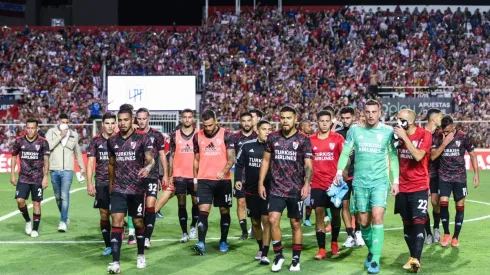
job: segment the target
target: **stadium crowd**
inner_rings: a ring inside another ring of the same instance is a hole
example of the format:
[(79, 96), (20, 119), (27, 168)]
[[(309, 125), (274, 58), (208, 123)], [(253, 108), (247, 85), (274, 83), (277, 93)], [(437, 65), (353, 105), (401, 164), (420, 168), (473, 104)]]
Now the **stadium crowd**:
[[(166, 31), (156, 32), (151, 28), (130, 29), (122, 31), (106, 28), (85, 32), (70, 26), (55, 32), (51, 30), (36, 31), (27, 27), (22, 31), (15, 31), (4, 27), (0, 33), (0, 87), (27, 87), (28, 92), (23, 95), (20, 101), (18, 121), (22, 121), (35, 112), (42, 123), (53, 123), (58, 113), (68, 113), (75, 124), (89, 123), (103, 113), (106, 105), (102, 91), (101, 69), (105, 62), (109, 74), (133, 75), (184, 74), (204, 75), (206, 85), (202, 98), (201, 109), (211, 108), (217, 111), (220, 122), (238, 121), (239, 113), (254, 108), (265, 110), (266, 118), (275, 121), (279, 120), (279, 107), (288, 102), (298, 109), (302, 119), (315, 119), (315, 113), (325, 105), (362, 107), (369, 98), (382, 99), (377, 95), (378, 86), (417, 86), (450, 87), (438, 96), (455, 97), (455, 120), (490, 120), (490, 87), (488, 77), (490, 70), (490, 11), (435, 10), (360, 10), (348, 8), (335, 11), (311, 12), (304, 7), (296, 11), (264, 8), (253, 11), (244, 10), (239, 17), (231, 12), (217, 13), (199, 27), (178, 33)], [(490, 148), (489, 123), (481, 123), (478, 127), (463, 125), (463, 129), (468, 131), (477, 147)], [(1, 128), (1, 135), (8, 144), (23, 131), (20, 127)], [(78, 127), (83, 150), (91, 134), (86, 128)], [(0, 124), (17, 122), (9, 116), (1, 119)], [(384, 121), (393, 119), (393, 114), (385, 114)], [(406, 89), (407, 96), (413, 96), (411, 89)]]

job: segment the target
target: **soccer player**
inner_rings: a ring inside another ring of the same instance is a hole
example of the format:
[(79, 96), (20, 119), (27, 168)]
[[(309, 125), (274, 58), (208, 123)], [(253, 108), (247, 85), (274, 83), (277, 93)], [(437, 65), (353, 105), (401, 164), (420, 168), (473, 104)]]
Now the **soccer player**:
[[(95, 197), (93, 208), (98, 208), (100, 213), (100, 227), (105, 245), (105, 248), (102, 254), (104, 256), (111, 255), (112, 251), (110, 237), (111, 232), (110, 217), (110, 199), (108, 170), (109, 160), (107, 145), (107, 141), (114, 133), (116, 122), (116, 115), (112, 113), (105, 113), (102, 118), (103, 128), (103, 132), (99, 135), (97, 135), (91, 139), (87, 152), (88, 161), (87, 168), (87, 191), (90, 196)], [(95, 188), (92, 182), (94, 172), (95, 167)]]
[(193, 141), (194, 147), (194, 187), (197, 192), (197, 199), (200, 212), (198, 220), (198, 242), (193, 246), (197, 254), (202, 255), (205, 253), (205, 239), (208, 227), (208, 218), (213, 201), (215, 207), (219, 207), (221, 218), (220, 224), (221, 228), (221, 236), (219, 244), (219, 248), (221, 252), (228, 252), (227, 240), (229, 228), (231, 220), (229, 210), (232, 205), (232, 187), (230, 170), (235, 162), (235, 151), (230, 132), (221, 127), (217, 126), (216, 115), (213, 110), (207, 110), (202, 113), (203, 129), (194, 135)]
[(392, 195), (398, 194), (399, 174), (399, 166), (397, 154), (393, 144), (393, 128), (379, 122), (381, 114), (380, 104), (374, 100), (367, 100), (364, 112), (366, 117), (366, 123), (365, 127), (354, 126), (350, 128), (338, 165), (337, 177), (337, 181), (341, 178), (348, 161), (351, 150), (355, 149), (355, 156), (353, 186), (354, 191), (355, 207), (359, 213), (360, 219), (362, 236), (369, 250), (365, 265), (368, 269), (368, 273), (373, 274), (379, 273), (381, 252), (384, 240), (384, 231), (383, 220), (386, 207), (386, 199), (389, 182), (388, 167), (390, 168), (393, 179)]
[(281, 130), (270, 134), (267, 139), (266, 146), (261, 167), (259, 181), (259, 195), (265, 200), (267, 196), (264, 185), (267, 174), (270, 166), (272, 177), (271, 187), (269, 199), (269, 218), (272, 228), (272, 242), (275, 256), (271, 270), (275, 272), (280, 271), (285, 261), (281, 239), (282, 235), (280, 224), (282, 212), (287, 208), (293, 235), (293, 256), (290, 271), (300, 271), (300, 256), (302, 248), (302, 239), (303, 235), (301, 226), (303, 213), (303, 202), (308, 196), (310, 189), (310, 185), (312, 174), (312, 163), (311, 159), (312, 155), (310, 139), (307, 136), (299, 132), (295, 127), (297, 116), (297, 111), (293, 108), (289, 106), (283, 106), (280, 111), (280, 118)]
[(146, 268), (146, 263), (144, 252), (144, 246), (145, 242), (144, 235), (145, 231), (144, 216), (145, 197), (146, 187), (144, 179), (149, 175), (155, 165), (155, 161), (153, 153), (153, 145), (148, 134), (139, 133), (134, 130), (132, 126), (133, 118), (133, 112), (132, 108), (124, 108), (119, 110), (118, 115), (118, 123), (119, 133), (109, 138), (107, 145), (109, 156), (109, 164), (108, 168), (109, 176), (109, 189), (111, 193), (111, 201), (110, 208), (112, 220), (112, 231), (111, 236), (112, 254), (113, 262), (109, 264), (107, 271), (112, 274), (118, 274), (121, 272), (120, 263), (120, 258), (124, 220), (125, 213), (132, 217), (136, 232), (137, 248), (137, 268)]
[[(197, 204), (196, 193), (194, 190), (193, 178), (194, 178), (192, 165), (194, 158), (193, 140), (196, 130), (193, 125), (194, 123), (194, 112), (189, 109), (184, 109), (181, 114), (182, 126), (170, 135), (170, 152), (169, 167), (170, 183), (175, 186), (175, 192), (178, 202), (178, 213), (179, 221), (183, 234), (180, 242), (184, 243), (191, 239), (196, 239), (196, 231), (195, 227), (199, 216), (199, 208)], [(192, 219), (190, 227), (190, 233), (188, 233), (187, 228), (188, 213), (186, 207), (186, 196), (191, 195), (192, 205)]]
[[(305, 219), (303, 223), (304, 226), (311, 227), (312, 225), (310, 219), (312, 211), (311, 200), (311, 190), (310, 193), (308, 197), (306, 198), (304, 202), (305, 206)], [(310, 137), (313, 133), (313, 129), (311, 123), (311, 121), (307, 120), (303, 120), (299, 123), (298, 127), (300, 131)]]
[[(427, 218), (425, 226), (425, 230), (427, 235), (426, 244), (438, 243), (440, 240), (440, 233), (439, 228), (440, 218), (439, 195), (439, 183), (438, 174), (439, 160), (438, 158), (434, 160), (429, 160), (430, 189), (430, 193), (434, 223), (434, 234), (432, 234), (431, 230), (429, 214), (427, 214)], [(425, 127), (425, 130), (429, 131), (432, 135), (432, 140), (437, 139), (437, 136), (441, 134), (441, 130), (437, 130), (441, 125), (443, 115), (441, 111), (437, 109), (430, 109), (427, 113), (426, 118), (428, 122)]]
[[(169, 185), (167, 160), (165, 154), (165, 138), (161, 132), (153, 128), (149, 127), (149, 122), (150, 116), (148, 108), (139, 108), (136, 113), (136, 118), (139, 126), (138, 133), (147, 133), (152, 145), (152, 154), (155, 159), (155, 164), (147, 177), (143, 179), (146, 190), (146, 203), (144, 220), (146, 229), (145, 234), (145, 243), (144, 245), (146, 249), (150, 248), (151, 244), (150, 240), (155, 226), (156, 216), (155, 208), (156, 208), (157, 195), (161, 186), (160, 180), (159, 165), (157, 164), (161, 163), (163, 168), (163, 182), (164, 184), (163, 193), (160, 200), (167, 202), (173, 194), (174, 190), (173, 186)], [(164, 206), (162, 205), (158, 209)]]
[[(439, 181), (440, 215), (444, 231), (444, 236), (441, 245), (446, 248), (451, 240), (452, 247), (459, 247), (459, 242), (458, 238), (463, 224), (464, 216), (464, 206), (465, 198), (468, 194), (467, 185), (467, 179), (464, 156), (466, 151), (468, 152), (474, 171), (473, 185), (476, 189), (479, 185), (479, 174), (477, 161), (474, 151), (474, 146), (471, 142), (467, 134), (457, 129), (451, 116), (443, 116), (441, 123), (442, 135), (438, 135), (433, 144), (433, 148), (431, 152), (431, 159), (433, 160), (440, 156), (440, 163), (438, 171)], [(450, 194), (453, 193), (454, 200), (456, 204), (455, 226), (453, 238), (451, 239), (449, 228), (449, 214), (448, 207)]]
[[(348, 168), (344, 173), (344, 178), (349, 188), (348, 192), (346, 194), (343, 199), (342, 204), (342, 215), (348, 237), (342, 246), (349, 248), (355, 246), (363, 246), (365, 245), (360, 229), (359, 219), (357, 216), (355, 219), (355, 233), (353, 226), (353, 217), (350, 210), (351, 208), (350, 202), (353, 188), (352, 183), (354, 171), (354, 151), (351, 151), (349, 158), (349, 163)], [(343, 128), (336, 132), (341, 135), (345, 139), (349, 130), (353, 125), (355, 113), (354, 109), (351, 107), (345, 107), (340, 110), (340, 115)]]
[(311, 200), (313, 209), (315, 209), (316, 231), (316, 237), (319, 249), (315, 259), (320, 260), (326, 258), (326, 252), (325, 248), (326, 244), (325, 223), (324, 221), (326, 212), (326, 208), (330, 208), (332, 217), (331, 222), (332, 229), (331, 244), (331, 250), (333, 255), (339, 255), (338, 240), (341, 224), (340, 208), (335, 207), (326, 192), (332, 184), (336, 175), (338, 161), (345, 141), (343, 137), (339, 134), (331, 131), (332, 117), (331, 113), (327, 111), (321, 111), (317, 114), (318, 132), (310, 137), (310, 139), (313, 155), (313, 173), (311, 185)]
[[(252, 116), (253, 131), (257, 132), (257, 126), (259, 121), (262, 120), (263, 116), (263, 112), (258, 109), (254, 109), (249, 112)], [(239, 149), (238, 147), (237, 150)]]
[[(27, 119), (25, 128), (26, 132), (26, 136), (15, 139), (12, 150), (10, 183), (16, 187), (16, 193), (15, 198), (17, 202), (19, 210), (23, 216), (26, 222), (25, 230), (26, 234), (32, 237), (39, 237), (39, 228), (41, 217), (41, 202), (43, 199), (43, 190), (47, 188), (48, 184), (49, 159), (50, 151), (49, 145), (46, 140), (38, 135), (38, 121), (33, 118)], [(27, 209), (26, 200), (32, 195), (33, 213), (33, 226)], [(20, 159), (20, 168), (18, 182), (15, 175), (18, 155)]]
[(271, 233), (271, 228), (269, 220), (267, 206), (269, 202), (268, 197), (270, 190), (270, 173), (267, 174), (264, 184), (267, 196), (265, 201), (260, 197), (258, 187), (260, 168), (267, 138), (271, 131), (271, 124), (267, 121), (259, 121), (257, 127), (258, 131), (258, 135), (257, 139), (251, 140), (244, 143), (240, 149), (237, 158), (235, 166), (235, 186), (237, 190), (244, 190), (246, 195), (246, 202), (248, 215), (252, 221), (253, 231), (259, 247), (259, 250), (255, 257), (256, 260), (260, 260), (260, 264), (267, 265), (270, 263), (267, 257), (270, 245)]
[[(240, 131), (232, 134), (231, 138), (234, 145), (235, 151), (237, 153), (242, 145), (249, 140), (253, 140), (257, 138), (257, 133), (253, 129), (252, 115), (248, 112), (240, 113)], [(242, 232), (240, 240), (246, 240), (248, 237), (248, 233), (247, 222), (246, 218), (247, 214), (246, 212), (247, 208), (245, 196), (245, 190), (243, 189), (237, 190), (235, 187), (234, 191), (234, 195), (237, 200), (238, 207), (237, 208), (237, 215)]]
[(398, 152), (400, 172), (399, 179), (399, 192), (396, 196), (395, 201), (395, 214), (400, 214), (403, 222), (405, 240), (409, 248), (410, 256), (408, 261), (403, 269), (411, 269), (412, 272), (418, 273), (420, 269), (420, 263), (424, 240), (425, 227), (428, 205), (429, 177), (428, 167), (432, 142), (432, 134), (424, 129), (415, 125), (416, 113), (409, 109), (403, 109), (398, 114), (398, 123), (395, 127), (395, 133), (402, 142)]

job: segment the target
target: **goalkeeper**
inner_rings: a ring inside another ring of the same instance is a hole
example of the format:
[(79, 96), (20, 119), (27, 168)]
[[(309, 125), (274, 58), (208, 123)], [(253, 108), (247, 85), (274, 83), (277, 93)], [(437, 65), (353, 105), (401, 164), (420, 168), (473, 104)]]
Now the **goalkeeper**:
[(383, 221), (389, 184), (389, 168), (393, 179), (392, 194), (396, 195), (398, 192), (399, 167), (397, 153), (393, 143), (394, 128), (388, 126), (379, 122), (381, 111), (380, 104), (374, 100), (368, 100), (365, 107), (366, 122), (365, 127), (354, 126), (349, 130), (344, 147), (339, 160), (336, 182), (342, 177), (342, 173), (347, 164), (351, 150), (355, 149), (355, 166), (353, 183), (355, 207), (360, 214), (360, 218), (362, 237), (366, 244), (369, 250), (365, 263), (369, 274), (379, 274), (381, 253), (384, 240), (384, 230)]

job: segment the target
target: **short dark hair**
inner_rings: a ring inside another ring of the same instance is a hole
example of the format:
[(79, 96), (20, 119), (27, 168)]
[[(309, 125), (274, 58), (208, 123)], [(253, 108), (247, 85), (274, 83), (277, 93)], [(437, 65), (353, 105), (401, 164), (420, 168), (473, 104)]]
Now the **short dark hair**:
[(65, 113), (61, 113), (58, 118), (58, 120), (65, 119), (69, 119), (68, 115)]
[(131, 104), (122, 104), (119, 109), (118, 115), (121, 114), (126, 113), (130, 115), (131, 117), (133, 116), (133, 112), (134, 108)]
[(252, 117), (251, 113), (249, 112), (244, 112), (240, 114), (240, 121), (241, 119), (241, 118), (247, 116)]
[(261, 127), (262, 125), (267, 124), (271, 125), (272, 124), (268, 121), (266, 120), (262, 120), (258, 122), (257, 125), (257, 129)]
[(253, 114), (255, 113), (257, 117), (262, 118), (263, 118), (263, 113), (262, 111), (258, 109), (253, 109), (255, 110), (252, 110), (248, 113)]
[(280, 110), (280, 113), (287, 112), (291, 112), (295, 115), (297, 115), (297, 112), (295, 108), (291, 106), (287, 105), (283, 106)]
[(207, 109), (209, 110), (205, 110), (201, 115), (202, 120), (205, 121), (211, 119), (212, 119), (216, 120), (216, 116), (215, 111)]
[(305, 120), (301, 120), (298, 125), (299, 125), (300, 128), (303, 124), (310, 123), (311, 125), (311, 121), (307, 119), (303, 119)]
[(347, 107), (343, 107), (340, 111), (341, 116), (343, 114), (351, 113), (349, 114), (353, 115), (355, 114), (355, 111), (352, 107), (348, 106)]
[(141, 108), (139, 108), (136, 113), (136, 114), (143, 113), (147, 113), (149, 117), (150, 114), (148, 109), (143, 107)]
[(437, 109), (430, 109), (427, 111), (426, 120), (430, 120), (431, 118), (431, 116), (442, 113), (441, 110)]
[(194, 117), (194, 111), (188, 108), (183, 110), (182, 110), (181, 114), (187, 113), (191, 113)]
[(330, 119), (332, 119), (332, 113), (326, 110), (323, 110), (317, 113), (317, 119), (318, 119), (322, 116), (329, 116)]
[(102, 118), (103, 123), (106, 119), (112, 119), (116, 120), (116, 115), (112, 112), (108, 112), (104, 114)]
[(29, 123), (35, 123), (37, 127), (39, 123), (37, 119), (33, 118), (28, 118), (26, 121), (26, 125)]
[(132, 110), (131, 111), (131, 113), (134, 109), (133, 105), (129, 104), (124, 104), (120, 105), (120, 106), (119, 110), (128, 109)]
[(378, 101), (377, 101), (373, 99), (369, 99), (366, 103), (366, 107), (367, 106), (377, 105), (380, 109), (381, 107)]
[(441, 123), (441, 129), (445, 129), (448, 126), (454, 123), (453, 118), (449, 115), (447, 115), (443, 117)]
[(331, 106), (327, 106), (325, 107), (321, 110), (326, 111), (327, 111), (331, 113), (332, 116), (335, 116), (336, 110)]

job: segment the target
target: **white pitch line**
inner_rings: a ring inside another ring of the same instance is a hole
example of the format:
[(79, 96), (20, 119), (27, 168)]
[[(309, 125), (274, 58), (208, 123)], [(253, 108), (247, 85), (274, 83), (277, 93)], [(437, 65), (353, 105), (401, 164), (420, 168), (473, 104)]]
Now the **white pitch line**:
[[(18, 210), (14, 211), (1, 217), (0, 218), (0, 222), (16, 215), (22, 213)], [(53, 196), (43, 200), (41, 203), (41, 205), (45, 203), (55, 199), (55, 197)], [(71, 190), (70, 189), (70, 193), (74, 193), (79, 191), (82, 190), (86, 189), (86, 187), (83, 187)], [(32, 203), (28, 205), (28, 209), (30, 209), (34, 206), (33, 205)]]
[[(100, 240), (78, 241), (72, 241), (69, 240), (65, 241), (0, 241), (0, 245), (3, 244), (93, 244), (104, 243)], [(464, 220), (464, 223), (471, 222), (479, 221), (487, 219), (490, 219), (490, 215), (475, 218), (467, 220)], [(155, 239), (151, 242), (179, 242), (181, 239)], [(397, 227), (393, 228), (385, 228), (384, 231), (393, 231), (402, 230), (404, 227)], [(465, 200), (468, 202), (477, 203), (486, 205), (490, 205), (490, 203), (472, 200)], [(302, 236), (315, 236), (316, 232), (312, 233), (306, 233)], [(207, 240), (220, 240), (220, 238), (212, 237), (211, 238), (207, 238)], [(85, 188), (77, 188), (69, 192), (75, 192)], [(283, 237), (288, 238), (293, 235), (288, 234), (284, 234)], [(239, 239), (239, 237), (228, 237), (228, 239)], [(346, 234), (346, 232), (338, 232), (341, 234)], [(450, 224), (454, 224), (454, 222), (450, 222)]]

